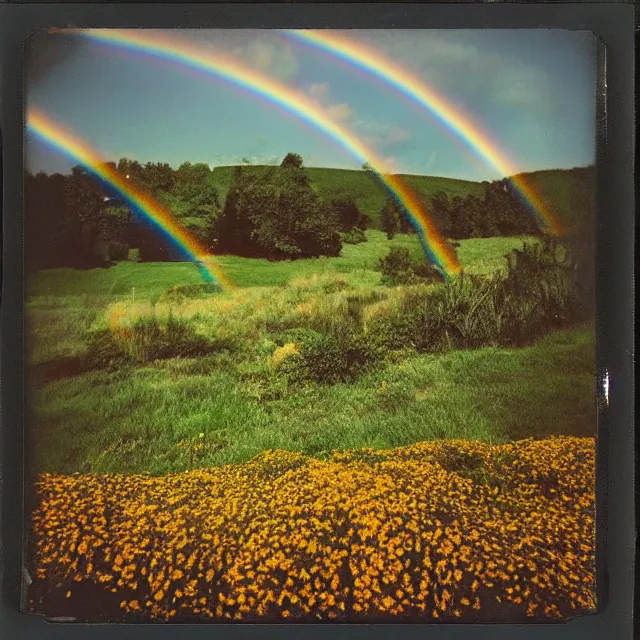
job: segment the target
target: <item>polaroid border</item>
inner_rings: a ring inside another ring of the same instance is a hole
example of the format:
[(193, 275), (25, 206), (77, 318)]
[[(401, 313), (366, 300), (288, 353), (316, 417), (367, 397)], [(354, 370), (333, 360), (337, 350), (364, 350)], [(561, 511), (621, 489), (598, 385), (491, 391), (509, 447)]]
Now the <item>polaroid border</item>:
[[(341, 637), (401, 633), (414, 638), (426, 631), (442, 638), (488, 637), (509, 638), (514, 632), (523, 638), (593, 638), (610, 635), (616, 638), (631, 637), (633, 596), (634, 532), (633, 521), (633, 237), (634, 227), (633, 152), (634, 148), (633, 47), (634, 6), (619, 3), (515, 4), (449, 3), (445, 4), (391, 3), (257, 3), (196, 4), (104, 3), (63, 4), (55, 2), (7, 4), (0, 7), (0, 142), (3, 152), (3, 271), (0, 358), (1, 428), (0, 488), (2, 492), (0, 544), (2, 592), (1, 627), (7, 630), (7, 637), (85, 638), (97, 633), (100, 637), (168, 636), (177, 632), (196, 639), (214, 631), (229, 637), (276, 636), (304, 633), (313, 638), (328, 633)], [(51, 624), (36, 616), (20, 613), (21, 598), (24, 489), (24, 409), (23, 318), (24, 290), (22, 221), (24, 134), (23, 42), (32, 31), (55, 26), (139, 28), (390, 28), (471, 29), (556, 28), (590, 30), (600, 39), (601, 82), (599, 86), (597, 175), (598, 201), (597, 236), (597, 392), (602, 400), (600, 381), (607, 374), (611, 382), (609, 401), (599, 412), (597, 463), (599, 468), (597, 508), (599, 612), (564, 624), (433, 625), (395, 624), (375, 625), (278, 625), (233, 625), (206, 623), (199, 625), (139, 625)]]

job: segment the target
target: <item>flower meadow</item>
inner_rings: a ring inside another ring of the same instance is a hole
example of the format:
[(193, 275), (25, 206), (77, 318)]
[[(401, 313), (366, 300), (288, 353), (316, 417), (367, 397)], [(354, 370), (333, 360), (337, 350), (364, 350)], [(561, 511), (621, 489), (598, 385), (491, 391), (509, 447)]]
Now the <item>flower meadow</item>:
[(113, 608), (110, 620), (245, 622), (320, 621), (505, 622), (562, 619), (595, 611), (595, 443), (594, 438), (557, 437), (492, 445), (471, 441), (431, 441), (391, 450), (364, 449), (335, 452), (319, 459), (284, 451), (266, 451), (246, 463), (157, 476), (146, 474), (41, 474), (37, 480), (31, 544), (33, 582), (30, 597), (31, 609), (78, 617), (82, 614), (71, 606), (84, 593)]

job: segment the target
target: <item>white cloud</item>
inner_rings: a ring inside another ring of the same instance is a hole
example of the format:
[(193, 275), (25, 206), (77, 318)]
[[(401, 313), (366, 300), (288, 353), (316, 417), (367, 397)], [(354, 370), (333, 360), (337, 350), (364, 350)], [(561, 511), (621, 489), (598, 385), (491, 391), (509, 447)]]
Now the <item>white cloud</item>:
[(549, 78), (543, 71), (534, 67), (528, 67), (515, 70), (506, 70), (500, 77), (496, 83), (496, 90), (493, 101), (510, 106), (518, 107), (527, 106), (540, 108), (545, 106), (547, 98), (551, 92)]
[(364, 116), (360, 116), (354, 123), (360, 137), (366, 144), (376, 149), (382, 153), (387, 152), (402, 146), (406, 148), (411, 138), (411, 133), (399, 125), (381, 121), (375, 118)]
[(329, 117), (335, 120), (347, 120), (354, 114), (354, 110), (346, 103), (341, 103), (326, 107), (326, 112)]
[(284, 42), (269, 39), (259, 36), (244, 46), (235, 46), (229, 50), (232, 54), (243, 59), (250, 66), (256, 70), (273, 76), (280, 80), (288, 80), (296, 76), (299, 70), (299, 62), (290, 46)]
[(345, 102), (339, 103), (333, 102), (329, 83), (330, 82), (326, 81), (321, 83), (314, 83), (309, 86), (305, 92), (312, 102), (323, 109), (328, 117), (334, 120), (343, 121), (350, 119), (355, 115), (355, 111), (352, 106)]
[(436, 151), (433, 151), (430, 155), (428, 159), (427, 163), (425, 167), (425, 170), (429, 170), (433, 165), (435, 163), (436, 157), (437, 156)]
[(310, 85), (307, 92), (309, 96), (319, 101), (324, 102), (329, 99), (329, 83), (330, 82), (326, 81), (322, 83), (315, 83)]

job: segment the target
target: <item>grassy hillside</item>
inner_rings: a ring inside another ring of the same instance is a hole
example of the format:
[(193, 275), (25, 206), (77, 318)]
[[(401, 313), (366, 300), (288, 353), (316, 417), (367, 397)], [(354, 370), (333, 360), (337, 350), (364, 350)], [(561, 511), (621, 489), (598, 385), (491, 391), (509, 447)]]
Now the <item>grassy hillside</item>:
[[(586, 211), (592, 211), (594, 206), (594, 185), (595, 171), (593, 167), (581, 168), (545, 170), (526, 174), (522, 174), (546, 207), (559, 216), (562, 221), (571, 226), (580, 220)], [(363, 171), (328, 168), (311, 167), (306, 169), (311, 180), (320, 194), (328, 196), (334, 193), (343, 192), (354, 197), (359, 207), (376, 225), (385, 197), (383, 189)], [(451, 196), (482, 195), (483, 189), (482, 183), (451, 178), (417, 175), (403, 175), (407, 183), (428, 201), (438, 192), (443, 191)], [(210, 177), (218, 191), (222, 203), (233, 181), (234, 166), (215, 167)]]
[(45, 472), (174, 472), (196, 467), (245, 462), (266, 449), (281, 449), (315, 455), (334, 450), (367, 447), (382, 449), (435, 439), (476, 440), (494, 444), (532, 436), (565, 435), (593, 436), (595, 426), (592, 397), (593, 363), (593, 328), (587, 326), (552, 334), (531, 347), (520, 349), (488, 348), (435, 355), (414, 355), (363, 377), (354, 384), (312, 385), (300, 392), (262, 400), (251, 379), (227, 358), (178, 359), (148, 367), (122, 371), (97, 371), (53, 381), (36, 390), (34, 397), (37, 426), (32, 434), (35, 445), (35, 468)]
[[(385, 199), (384, 190), (368, 175), (364, 171), (327, 168), (317, 168), (313, 167), (306, 169), (308, 175), (320, 194), (327, 196), (337, 193), (345, 193), (355, 198), (360, 209), (369, 216), (372, 221), (376, 224)], [(447, 178), (411, 175), (405, 176), (407, 183), (425, 198), (429, 199), (440, 191), (444, 191), (452, 196), (457, 195), (464, 196), (468, 194), (481, 195), (482, 191), (482, 185), (476, 182)], [(222, 203), (233, 181), (234, 167), (215, 167), (211, 178), (218, 191)], [(250, 171), (252, 167), (246, 167)]]
[[(220, 330), (238, 343), (234, 351), (156, 361), (140, 366), (93, 370), (75, 369), (87, 353), (89, 332), (116, 321), (120, 307), (147, 313), (149, 306), (175, 284), (196, 284), (200, 277), (192, 264), (123, 262), (112, 268), (83, 271), (64, 269), (42, 271), (29, 281), (27, 313), (30, 371), (35, 374), (31, 407), (37, 417), (33, 437), (36, 469), (53, 471), (177, 471), (197, 466), (246, 461), (267, 447), (316, 454), (330, 450), (359, 447), (389, 448), (431, 439), (460, 438), (496, 443), (520, 438), (553, 434), (588, 435), (593, 433), (592, 383), (594, 338), (591, 324), (555, 333), (524, 349), (488, 348), (439, 354), (403, 353), (354, 382), (329, 385), (311, 383), (297, 390), (273, 375), (274, 339), (280, 328), (268, 329), (294, 315), (335, 318), (332, 303), (356, 293), (378, 301), (383, 311), (404, 289), (383, 287), (374, 263), (390, 246), (383, 233), (371, 230), (367, 244), (345, 245), (342, 257), (279, 263), (224, 256), (224, 270), (241, 287), (228, 294), (173, 303), (172, 313), (188, 316), (188, 322), (218, 336)], [(513, 237), (463, 240), (457, 252), (468, 272), (488, 274), (504, 265), (504, 255), (524, 241)], [(397, 236), (391, 244), (405, 245), (418, 255), (420, 250), (415, 236)]]
[(595, 212), (595, 168), (591, 167), (582, 168), (545, 170), (526, 174), (521, 174), (536, 193), (547, 208), (560, 218), (569, 228), (584, 221), (585, 217), (593, 216)]

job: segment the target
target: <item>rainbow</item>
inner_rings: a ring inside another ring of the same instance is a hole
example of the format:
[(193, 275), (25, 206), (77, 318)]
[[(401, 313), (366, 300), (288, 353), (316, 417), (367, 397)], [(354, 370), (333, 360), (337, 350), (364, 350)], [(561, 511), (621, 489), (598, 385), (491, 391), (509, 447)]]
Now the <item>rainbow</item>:
[(213, 257), (194, 237), (178, 224), (172, 214), (158, 203), (149, 195), (120, 175), (115, 169), (108, 165), (85, 143), (47, 117), (36, 108), (29, 107), (27, 117), (27, 129), (52, 146), (60, 150), (87, 169), (98, 179), (120, 194), (151, 223), (165, 234), (185, 252), (191, 257), (206, 281), (214, 281), (227, 291), (233, 288), (232, 283), (213, 261)]
[(313, 46), (353, 64), (370, 73), (387, 84), (393, 86), (403, 94), (426, 109), (448, 130), (458, 137), (478, 155), (496, 169), (511, 182), (517, 195), (536, 217), (541, 227), (553, 235), (561, 235), (566, 231), (560, 220), (552, 213), (539, 196), (490, 138), (481, 131), (480, 127), (455, 108), (422, 81), (370, 48), (361, 43), (327, 30), (281, 30), (280, 34)]
[(179, 43), (155, 32), (153, 36), (141, 34), (140, 30), (95, 29), (85, 30), (67, 29), (62, 32), (77, 34), (89, 39), (136, 52), (140, 52), (214, 75), (256, 95), (289, 112), (324, 133), (361, 162), (369, 164), (373, 173), (397, 202), (402, 205), (416, 231), (429, 260), (439, 267), (445, 275), (450, 276), (461, 272), (461, 267), (454, 251), (447, 241), (441, 237), (433, 221), (419, 198), (401, 178), (383, 170), (385, 163), (371, 150), (364, 145), (352, 134), (327, 116), (320, 107), (285, 85), (264, 76), (231, 59), (219, 54), (205, 53), (184, 43)]

